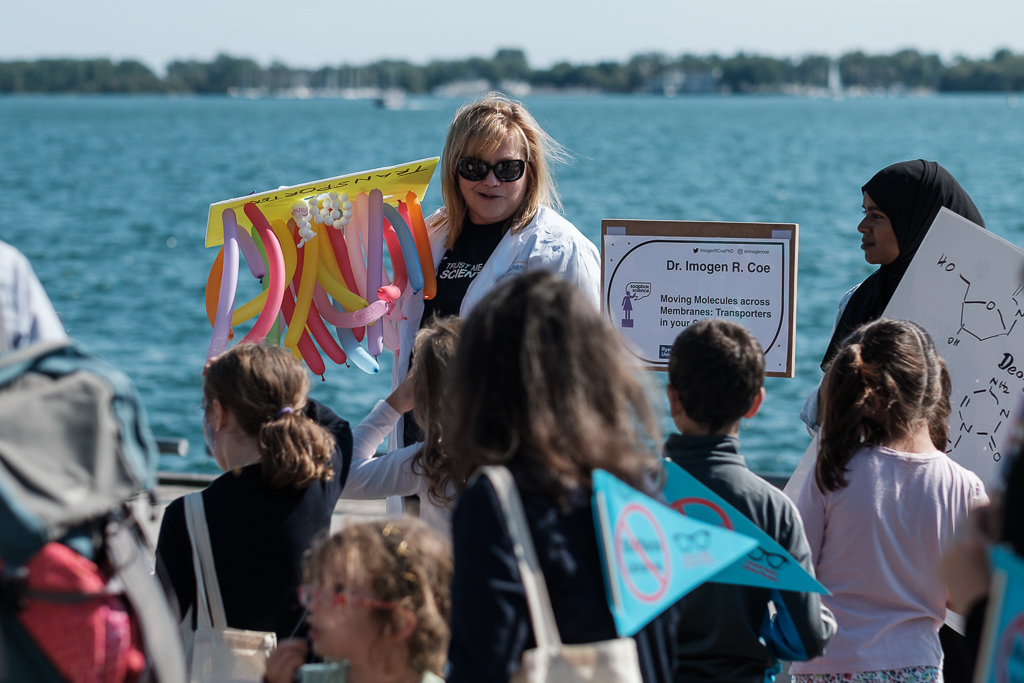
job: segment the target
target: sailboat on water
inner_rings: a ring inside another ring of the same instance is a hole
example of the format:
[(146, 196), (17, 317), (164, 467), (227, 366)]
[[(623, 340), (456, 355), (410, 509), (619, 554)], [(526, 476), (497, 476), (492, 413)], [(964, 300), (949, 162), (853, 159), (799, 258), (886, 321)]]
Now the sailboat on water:
[(836, 60), (831, 60), (830, 63), (827, 82), (827, 89), (830, 95), (833, 100), (842, 100), (844, 96), (842, 81), (838, 63)]

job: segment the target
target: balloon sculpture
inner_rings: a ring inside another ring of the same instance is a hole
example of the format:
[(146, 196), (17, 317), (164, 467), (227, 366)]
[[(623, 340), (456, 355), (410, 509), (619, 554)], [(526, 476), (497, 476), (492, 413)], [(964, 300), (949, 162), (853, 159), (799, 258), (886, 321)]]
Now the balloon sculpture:
[[(332, 191), (292, 202), (289, 220), (266, 217), (258, 204), (250, 200), (241, 207), (245, 217), (253, 226), (252, 232), (241, 226), (235, 208), (225, 208), (221, 213), (224, 242), (209, 275), (206, 288), (206, 309), (213, 329), (207, 360), (223, 353), (236, 325), (257, 318), (241, 342), (261, 343), (280, 334), (280, 319), (288, 329), (280, 343), (322, 378), (326, 370), (321, 351), (337, 364), (352, 364), (370, 374), (380, 371), (376, 358), (386, 349), (398, 352), (398, 322), (403, 319), (399, 299), (409, 289), (431, 299), (436, 291), (432, 254), (417, 193), (409, 191), (393, 207), (378, 188), (352, 196)], [(240, 255), (244, 256), (249, 272), (263, 283), (263, 291), (253, 299), (236, 307)], [(383, 258), (385, 247), (391, 259), (390, 275)], [(335, 327), (337, 339), (327, 326)]]

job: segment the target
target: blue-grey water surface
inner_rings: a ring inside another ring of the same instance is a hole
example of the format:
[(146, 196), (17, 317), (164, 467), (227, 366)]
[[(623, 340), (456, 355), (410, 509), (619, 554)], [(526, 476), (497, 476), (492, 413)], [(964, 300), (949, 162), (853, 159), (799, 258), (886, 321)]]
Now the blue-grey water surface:
[[(189, 439), (190, 457), (163, 456), (162, 469), (213, 472), (217, 467), (204, 453), (200, 419), (201, 371), (210, 335), (202, 294), (216, 250), (202, 247), (209, 204), (229, 197), (441, 154), (446, 127), (461, 101), (413, 98), (405, 111), (378, 110), (369, 101), (140, 97), (1, 97), (0, 102), (0, 237), (28, 254), (71, 335), (128, 372), (140, 388), (156, 435)], [(818, 366), (841, 294), (871, 272), (859, 249), (860, 186), (877, 170), (896, 161), (920, 157), (937, 160), (949, 169), (973, 197), (992, 231), (1018, 245), (1024, 242), (1024, 109), (1005, 96), (944, 96), (927, 98), (822, 100), (785, 97), (586, 97), (531, 97), (525, 102), (549, 133), (572, 153), (572, 164), (555, 169), (567, 217), (596, 243), (602, 218), (624, 218), (788, 222), (800, 223), (796, 378), (767, 380), (768, 398), (760, 414), (743, 425), (743, 447), (754, 468), (788, 474), (809, 440), (797, 416), (803, 398), (819, 379)], [(314, 394), (355, 423), (389, 390), (390, 360), (385, 352), (379, 376), (329, 364), (325, 383), (313, 377)], [(440, 204), (436, 177), (423, 203), (428, 211)], [(664, 377), (655, 375), (657, 408), (668, 414), (660, 393)]]

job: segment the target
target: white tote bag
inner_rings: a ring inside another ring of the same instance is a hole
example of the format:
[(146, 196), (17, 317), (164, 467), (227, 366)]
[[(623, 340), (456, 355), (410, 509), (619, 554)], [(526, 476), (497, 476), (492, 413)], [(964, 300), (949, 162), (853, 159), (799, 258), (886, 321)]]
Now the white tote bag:
[(537, 647), (524, 652), (520, 668), (512, 678), (510, 683), (642, 683), (635, 641), (628, 637), (583, 644), (565, 645), (561, 641), (545, 581), (539, 563), (520, 497), (511, 473), (503, 466), (481, 467), (481, 474), (488, 477), (497, 492), (511, 537), (525, 591)]
[[(197, 492), (185, 496), (186, 522), (191, 543), (196, 584), (196, 601), (181, 623), (190, 683), (245, 683), (261, 681), (265, 671), (267, 658), (276, 646), (276, 633), (242, 630), (228, 627), (213, 557), (201, 494)], [(193, 608), (197, 613), (196, 630), (191, 630)]]

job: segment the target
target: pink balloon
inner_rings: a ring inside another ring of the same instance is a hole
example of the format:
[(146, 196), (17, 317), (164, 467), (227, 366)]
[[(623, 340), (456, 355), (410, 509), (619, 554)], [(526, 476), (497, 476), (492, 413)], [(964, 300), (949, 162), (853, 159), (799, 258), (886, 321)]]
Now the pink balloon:
[(257, 230), (267, 255), (269, 275), (268, 295), (264, 307), (250, 331), (239, 343), (262, 343), (276, 320), (281, 308), (286, 283), (284, 282), (285, 268), (283, 254), (280, 244), (269, 223), (258, 207), (253, 202), (244, 204), (243, 211)]
[(325, 290), (317, 283), (314, 289), (313, 300), (324, 321), (337, 327), (348, 328), (362, 327), (370, 324), (384, 316), (387, 311), (387, 302), (378, 300), (364, 308), (356, 311), (346, 313), (337, 311), (332, 305)]
[(384, 285), (378, 289), (378, 297), (379, 299), (390, 303), (398, 299), (401, 295), (401, 291), (396, 285)]
[(360, 193), (353, 202), (353, 216), (344, 231), (347, 250), (355, 283), (358, 288), (358, 292), (361, 297), (366, 298), (365, 284), (366, 280), (366, 266), (363, 255), (363, 249), (362, 244), (366, 241), (361, 238), (361, 233), (365, 232), (365, 226), (367, 222), (368, 198), (365, 193)]

